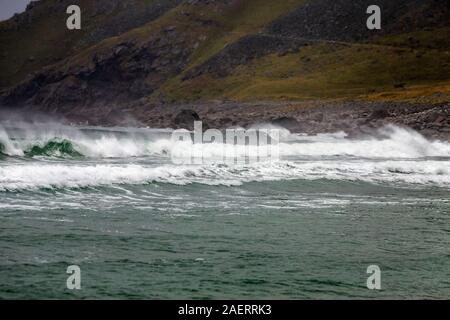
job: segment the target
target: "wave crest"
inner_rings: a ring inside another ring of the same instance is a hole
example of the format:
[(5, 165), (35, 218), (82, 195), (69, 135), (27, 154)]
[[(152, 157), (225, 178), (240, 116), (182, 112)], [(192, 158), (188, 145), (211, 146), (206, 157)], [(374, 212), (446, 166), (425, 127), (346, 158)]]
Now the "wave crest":
[[(53, 156), (99, 158), (121, 158), (178, 155), (176, 157), (188, 157), (192, 154), (199, 154), (206, 158), (221, 158), (226, 157), (227, 153), (236, 154), (246, 154), (251, 157), (260, 154), (259, 146), (249, 146), (213, 143), (195, 144), (188, 142), (180, 143), (172, 141), (170, 131), (161, 136), (151, 132), (137, 135), (131, 132), (111, 132), (96, 133), (92, 130), (85, 132), (71, 128), (63, 132), (43, 132), (28, 131), (19, 138), (10, 138), (6, 132), (0, 128), (0, 142), (3, 146), (3, 153), (10, 156)], [(388, 125), (371, 136), (363, 139), (348, 139), (344, 133), (332, 134), (321, 134), (313, 136), (284, 132), (279, 145), (280, 157), (300, 157), (305, 158), (351, 156), (349, 157), (387, 159), (405, 159), (435, 157), (450, 157), (450, 143), (441, 141), (430, 141), (415, 131)]]
[(56, 157), (74, 157), (80, 158), (84, 155), (77, 151), (71, 142), (65, 139), (59, 140), (60, 139), (55, 139), (49, 141), (43, 145), (35, 145), (30, 147), (24, 151), (24, 154), (29, 157), (41, 156)]
[(0, 167), (0, 191), (17, 191), (24, 190), (97, 187), (117, 185), (139, 185), (151, 183), (166, 183), (180, 185), (185, 185), (195, 183), (210, 185), (220, 185), (231, 186), (251, 182), (256, 182), (290, 180), (319, 180), (324, 179), (346, 181), (360, 181), (372, 183), (429, 185), (444, 187), (450, 187), (450, 161), (428, 161), (353, 161), (277, 162), (259, 163), (247, 165), (210, 165), (206, 166), (176, 165), (149, 166), (145, 165), (80, 165), (58, 164), (17, 164)]

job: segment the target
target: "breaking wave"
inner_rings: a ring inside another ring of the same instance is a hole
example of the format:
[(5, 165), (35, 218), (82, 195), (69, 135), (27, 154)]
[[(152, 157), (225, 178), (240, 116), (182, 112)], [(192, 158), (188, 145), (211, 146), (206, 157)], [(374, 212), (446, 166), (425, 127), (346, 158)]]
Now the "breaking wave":
[(416, 184), (450, 187), (450, 161), (388, 161), (378, 162), (356, 161), (337, 161), (295, 162), (285, 161), (244, 165), (229, 165), (187, 166), (166, 165), (153, 167), (142, 165), (78, 165), (56, 164), (12, 164), (0, 167), (0, 191), (12, 191), (61, 188), (76, 188), (109, 186), (119, 184), (136, 185), (152, 183), (167, 183), (181, 185), (196, 183), (210, 185), (224, 185), (228, 186), (239, 185), (249, 182), (257, 182), (301, 179), (306, 180), (326, 179), (331, 180), (361, 181), (373, 183)]
[(78, 152), (70, 141), (63, 139), (64, 140), (55, 139), (51, 140), (43, 145), (35, 145), (24, 151), (24, 154), (29, 157), (43, 156), (54, 157), (77, 157), (79, 158), (83, 156), (80, 152)]
[[(112, 132), (96, 134), (89, 134), (72, 129), (67, 132), (46, 132), (42, 133), (28, 132), (20, 138), (11, 139), (5, 130), (0, 129), (0, 152), (6, 155), (13, 156), (85, 157), (92, 158), (123, 158), (153, 156), (159, 155), (164, 156), (176, 153), (177, 157), (190, 156), (193, 150), (197, 153), (210, 158), (224, 157), (232, 148), (235, 154), (246, 154), (250, 156), (259, 155), (259, 146), (249, 146), (213, 143), (195, 144), (188, 142), (172, 142), (169, 132), (164, 135), (122, 133)], [(284, 134), (279, 145), (280, 155), (286, 157), (327, 157), (344, 156), (368, 158), (401, 158), (450, 157), (450, 144), (446, 142), (428, 140), (417, 132), (407, 129), (389, 126), (378, 131), (374, 136), (356, 140), (347, 138), (344, 133), (309, 136), (298, 134)]]
[[(83, 131), (72, 128), (61, 130), (30, 130), (8, 131), (0, 127), (0, 191), (15, 191), (54, 188), (78, 188), (108, 186), (122, 184), (132, 185), (154, 183), (165, 183), (185, 185), (195, 183), (213, 185), (238, 185), (249, 182), (288, 180), (316, 180), (320, 179), (358, 181), (373, 183), (395, 184), (402, 183), (450, 187), (450, 143), (442, 141), (430, 141), (418, 133), (408, 129), (389, 126), (376, 132), (374, 136), (361, 139), (348, 139), (344, 133), (308, 135), (284, 133), (279, 146), (280, 160), (244, 164), (223, 164), (213, 161), (204, 161), (202, 165), (169, 164), (169, 155), (176, 153), (177, 157), (191, 156), (193, 148), (208, 160), (224, 157), (232, 150), (236, 154), (259, 154), (258, 146), (247, 146), (215, 143), (203, 144), (193, 144), (189, 142), (172, 142), (170, 131), (161, 133), (153, 131), (132, 132), (128, 129), (120, 131), (90, 129)], [(133, 160), (136, 156), (144, 159)]]
[(7, 156), (16, 156), (14, 155), (22, 156), (24, 155), (22, 151), (15, 146), (13, 141), (10, 138), (8, 134), (4, 129), (0, 127), (0, 155)]

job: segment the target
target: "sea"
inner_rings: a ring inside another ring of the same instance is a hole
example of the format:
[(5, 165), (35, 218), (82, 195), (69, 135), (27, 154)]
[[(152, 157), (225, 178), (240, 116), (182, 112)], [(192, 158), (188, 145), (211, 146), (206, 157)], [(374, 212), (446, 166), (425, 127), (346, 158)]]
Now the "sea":
[[(50, 123), (10, 123), (0, 125), (0, 299), (450, 299), (450, 142), (426, 139), (412, 129), (387, 126), (359, 138), (351, 138), (342, 132), (312, 135), (283, 131), (279, 145), (279, 158), (251, 161), (220, 161), (225, 142), (205, 143), (194, 147), (203, 151), (202, 161), (173, 162), (173, 153), (182, 154), (192, 146), (173, 141), (171, 129), (79, 127)], [(69, 286), (72, 275), (69, 266), (78, 267), (79, 288)], [(374, 265), (378, 272), (379, 289), (371, 287)], [(227, 151), (240, 146), (229, 145)]]

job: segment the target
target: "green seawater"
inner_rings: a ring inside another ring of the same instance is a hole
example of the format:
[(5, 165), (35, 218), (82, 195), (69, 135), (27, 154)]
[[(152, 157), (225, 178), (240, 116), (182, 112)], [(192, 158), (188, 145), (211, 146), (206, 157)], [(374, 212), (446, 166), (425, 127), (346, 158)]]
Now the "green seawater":
[[(81, 134), (58, 132), (58, 138), (70, 141), (75, 157), (9, 155), (0, 162), (0, 298), (5, 299), (349, 299), (357, 298), (382, 299), (444, 299), (450, 297), (450, 156), (447, 142), (436, 144), (415, 139), (408, 140), (398, 133), (383, 140), (349, 141), (341, 137), (320, 137), (312, 141), (299, 140), (283, 147), (295, 149), (284, 159), (271, 163), (174, 165), (167, 156), (170, 146), (160, 138), (147, 138), (133, 134), (92, 133), (88, 131)], [(381, 290), (367, 290), (367, 267), (376, 264), (381, 268)], [(81, 290), (68, 290), (66, 268), (77, 264), (81, 270)], [(33, 143), (9, 133), (9, 148), (28, 150)], [(341, 154), (328, 154), (332, 148), (342, 148)], [(405, 157), (402, 144), (412, 148)], [(387, 153), (384, 157), (375, 157), (374, 151)], [(425, 148), (429, 153), (422, 156), (416, 152)], [(362, 149), (368, 156), (358, 155)]]
[(44, 156), (67, 157), (82, 157), (82, 154), (76, 150), (70, 141), (63, 139), (64, 140), (59, 140), (51, 140), (45, 143), (43, 146), (39, 145), (34, 145), (25, 150), (24, 154), (29, 157)]

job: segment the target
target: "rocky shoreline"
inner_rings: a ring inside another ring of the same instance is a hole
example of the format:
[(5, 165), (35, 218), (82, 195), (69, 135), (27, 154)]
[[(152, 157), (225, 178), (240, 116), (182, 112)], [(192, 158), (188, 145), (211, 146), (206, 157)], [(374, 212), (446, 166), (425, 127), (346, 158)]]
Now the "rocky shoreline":
[[(130, 106), (126, 108), (120, 108), (116, 106), (103, 106), (80, 108), (72, 108), (63, 113), (54, 113), (37, 109), (36, 107), (22, 108), (20, 112), (20, 118), (25, 119), (31, 115), (41, 114), (45, 117), (52, 116), (56, 121), (74, 125), (149, 127), (154, 128), (179, 128), (192, 129), (194, 121), (202, 120), (204, 130), (209, 128), (222, 129), (233, 127), (242, 127), (247, 128), (257, 124), (272, 124), (287, 128), (292, 132), (312, 134), (344, 131), (351, 137), (357, 137), (362, 135), (373, 134), (377, 129), (389, 124), (412, 128), (428, 138), (450, 141), (450, 103), (435, 105), (427, 104), (396, 102), (340, 101), (267, 102), (247, 102), (216, 101), (205, 103), (195, 103), (171, 105), (152, 105)], [(0, 115), (0, 119), (11, 118), (12, 112), (4, 110)]]
[[(322, 102), (317, 101), (304, 103), (254, 103), (244, 104), (232, 103), (191, 106), (192, 110), (203, 122), (205, 127), (222, 129), (233, 126), (248, 127), (257, 124), (268, 123), (285, 127), (292, 132), (312, 134), (344, 131), (352, 137), (372, 133), (376, 129), (391, 124), (412, 128), (429, 138), (436, 139), (450, 140), (450, 104), (440, 105), (427, 105), (400, 103), (350, 101), (332, 102)], [(157, 119), (151, 118), (145, 123), (152, 127), (186, 127), (186, 123), (190, 124), (195, 120), (193, 116), (185, 112), (186, 117), (181, 121), (175, 117), (171, 124), (169, 119), (161, 116)], [(189, 106), (177, 106), (184, 109)]]

